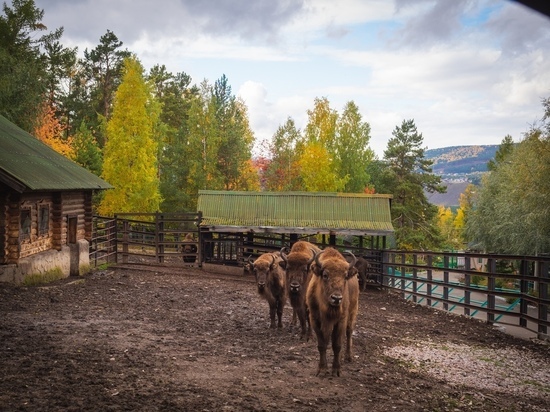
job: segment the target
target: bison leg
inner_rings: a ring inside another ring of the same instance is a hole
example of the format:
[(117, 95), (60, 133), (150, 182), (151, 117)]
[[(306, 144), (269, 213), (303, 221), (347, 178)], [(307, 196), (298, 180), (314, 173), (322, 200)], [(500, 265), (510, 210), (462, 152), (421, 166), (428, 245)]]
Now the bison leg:
[(277, 326), (278, 328), (282, 328), (283, 326), (282, 321), (284, 305), (284, 301), (278, 300), (277, 303), (277, 312), (278, 322)]
[(315, 376), (319, 376), (321, 374), (326, 374), (328, 369), (327, 364), (327, 358), (326, 354), (328, 343), (328, 338), (329, 338), (328, 334), (323, 333), (320, 322), (314, 320), (314, 328), (317, 339), (318, 344), (319, 360), (318, 369)]
[(341, 324), (340, 322), (334, 326), (332, 333), (332, 346), (333, 352), (332, 375), (340, 377), (341, 369), (340, 357), (342, 342), (342, 338), (344, 333), (344, 329)]
[(276, 301), (274, 304), (270, 303), (270, 328), (275, 328), (276, 326), (275, 320), (276, 310), (277, 312)]
[(297, 321), (297, 312), (295, 308), (293, 306), (293, 313), (291, 325), (294, 326), (296, 325)]
[(348, 325), (346, 329), (346, 343), (345, 360), (348, 362), (352, 362), (352, 339), (353, 327), (349, 325)]

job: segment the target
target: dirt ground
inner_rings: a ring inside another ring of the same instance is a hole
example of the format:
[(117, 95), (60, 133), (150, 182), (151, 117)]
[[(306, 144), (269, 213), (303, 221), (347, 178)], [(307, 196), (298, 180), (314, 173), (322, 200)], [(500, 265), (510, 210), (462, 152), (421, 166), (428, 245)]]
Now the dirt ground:
[[(286, 306), (284, 329), (269, 329), (268, 305), (258, 297), (253, 278), (211, 273), (196, 268), (147, 270), (135, 267), (94, 272), (79, 278), (69, 278), (43, 286), (23, 287), (0, 285), (0, 411), (393, 411), (550, 411), (550, 383), (523, 375), (521, 368), (509, 367), (497, 370), (507, 361), (491, 356), (500, 352), (520, 354), (546, 373), (550, 364), (550, 351), (548, 343), (515, 338), (483, 323), (405, 302), (394, 294), (371, 287), (361, 294), (358, 320), (354, 338), (354, 362), (342, 364), (342, 377), (316, 376), (318, 355), (315, 341), (300, 341), (298, 328), (290, 328), (291, 310)], [(445, 371), (437, 362), (435, 370), (429, 366), (447, 352), (450, 358), (456, 354), (454, 348), (466, 348), (466, 354), (483, 350), (483, 370), (466, 365), (469, 358), (456, 364), (459, 369)], [(427, 350), (428, 357), (420, 363), (391, 355), (392, 350)], [(518, 378), (513, 385), (490, 385), (502, 375)]]

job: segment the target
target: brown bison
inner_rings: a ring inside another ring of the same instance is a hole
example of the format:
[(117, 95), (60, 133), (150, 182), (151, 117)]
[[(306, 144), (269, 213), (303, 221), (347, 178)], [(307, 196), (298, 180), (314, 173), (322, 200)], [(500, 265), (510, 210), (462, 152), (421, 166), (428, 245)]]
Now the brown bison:
[(192, 233), (188, 233), (184, 238), (182, 247), (183, 257), (184, 262), (189, 263), (194, 263), (196, 259), (196, 255), (197, 251), (196, 241)]
[(286, 248), (281, 249), (281, 257), (282, 259), (281, 266), (285, 269), (288, 294), (292, 307), (300, 322), (301, 330), (301, 339), (306, 338), (308, 341), (312, 334), (311, 327), (309, 321), (305, 299), (306, 291), (311, 278), (311, 265), (316, 253), (321, 251), (317, 246), (306, 241), (298, 241), (293, 245), (288, 254)]
[(333, 352), (332, 376), (340, 376), (341, 367), (340, 362), (340, 354), (344, 333), (346, 337), (345, 361), (352, 361), (352, 335), (356, 320), (358, 309), (359, 287), (355, 265), (356, 258), (351, 253), (352, 261), (348, 262), (339, 251), (330, 247), (315, 255), (312, 267), (314, 275), (307, 290), (306, 298), (311, 324), (317, 336), (318, 349), (320, 357), (317, 374), (327, 371), (327, 360), (326, 353), (330, 338)]
[(281, 329), (283, 311), (287, 298), (287, 291), (285, 285), (285, 274), (279, 263), (281, 259), (279, 252), (273, 253), (265, 253), (260, 256), (253, 262), (250, 257), (244, 267), (244, 271), (255, 275), (258, 294), (268, 302), (270, 311), (270, 328), (276, 328), (275, 317), (276, 314), (278, 318), (277, 327)]
[(372, 282), (378, 282), (378, 277), (369, 261), (362, 257), (357, 257), (357, 262), (356, 260), (355, 266), (358, 272), (358, 276), (361, 281), (362, 290), (365, 291), (367, 283)]

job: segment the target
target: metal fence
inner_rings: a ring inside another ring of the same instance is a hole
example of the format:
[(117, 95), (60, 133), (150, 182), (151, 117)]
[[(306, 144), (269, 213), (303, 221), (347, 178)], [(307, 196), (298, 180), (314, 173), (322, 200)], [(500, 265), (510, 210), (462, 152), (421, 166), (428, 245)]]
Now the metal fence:
[(452, 253), (385, 251), (383, 259), (383, 284), (390, 288), (399, 290), (404, 298), (413, 302), (484, 320), (488, 323), (521, 328), (532, 332), (541, 337), (548, 337), (548, 328), (550, 324), (548, 318), (550, 282), (550, 257), (478, 254), (474, 253)]

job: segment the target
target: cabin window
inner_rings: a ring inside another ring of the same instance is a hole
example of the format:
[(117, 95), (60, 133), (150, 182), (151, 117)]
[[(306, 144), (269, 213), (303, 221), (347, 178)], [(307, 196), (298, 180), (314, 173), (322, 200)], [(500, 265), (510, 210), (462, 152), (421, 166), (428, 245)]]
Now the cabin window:
[(40, 206), (39, 211), (39, 234), (42, 236), (47, 236), (49, 233), (49, 207), (50, 206), (46, 205), (44, 206)]
[(31, 234), (31, 225), (32, 221), (31, 216), (31, 209), (22, 209), (20, 213), (20, 240), (30, 240)]

